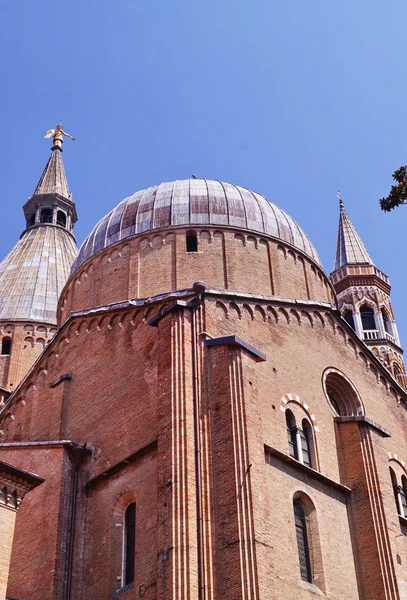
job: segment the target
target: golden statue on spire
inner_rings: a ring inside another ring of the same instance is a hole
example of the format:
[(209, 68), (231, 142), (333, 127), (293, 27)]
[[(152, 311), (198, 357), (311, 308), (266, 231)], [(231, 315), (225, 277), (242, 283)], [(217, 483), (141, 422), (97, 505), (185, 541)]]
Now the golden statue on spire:
[(65, 132), (63, 128), (63, 124), (59, 123), (56, 127), (56, 129), (51, 129), (46, 132), (45, 138), (50, 138), (52, 135), (54, 146), (55, 146), (61, 149), (62, 149), (63, 140), (63, 136), (68, 137), (74, 141), (76, 138)]

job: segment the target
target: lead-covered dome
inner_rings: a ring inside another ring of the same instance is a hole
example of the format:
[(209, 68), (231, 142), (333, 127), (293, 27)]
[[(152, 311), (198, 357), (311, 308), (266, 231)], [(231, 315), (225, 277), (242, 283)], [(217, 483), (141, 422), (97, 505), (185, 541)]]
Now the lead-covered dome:
[(218, 181), (202, 179), (189, 179), (165, 183), (139, 191), (121, 202), (97, 224), (81, 246), (78, 257), (73, 266), (72, 271), (78, 269), (80, 265), (95, 254), (113, 244), (129, 237), (149, 231), (172, 227), (193, 226), (215, 226), (242, 229), (264, 234), (288, 243), (321, 265), (317, 251), (303, 230), (289, 214), (261, 195), (239, 186)]

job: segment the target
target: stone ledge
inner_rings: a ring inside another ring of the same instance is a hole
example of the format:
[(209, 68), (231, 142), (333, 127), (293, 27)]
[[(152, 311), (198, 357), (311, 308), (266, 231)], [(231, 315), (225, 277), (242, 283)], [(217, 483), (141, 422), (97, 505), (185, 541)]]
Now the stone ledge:
[(267, 360), (266, 354), (255, 348), (236, 335), (231, 335), (218, 338), (210, 338), (204, 340), (204, 346), (230, 345), (239, 346), (248, 352), (253, 355), (256, 362), (263, 362)]
[(265, 448), (266, 462), (270, 464), (267, 459), (267, 455), (271, 455), (282, 461), (287, 463), (296, 469), (308, 475), (312, 478), (325, 484), (330, 487), (338, 490), (345, 494), (349, 494), (353, 491), (350, 488), (312, 468), (304, 464), (278, 449), (269, 445), (265, 444), (264, 447)]
[(334, 417), (334, 421), (337, 423), (356, 422), (364, 423), (368, 425), (379, 432), (383, 437), (391, 437), (391, 432), (368, 417), (363, 415), (356, 416), (342, 416)]

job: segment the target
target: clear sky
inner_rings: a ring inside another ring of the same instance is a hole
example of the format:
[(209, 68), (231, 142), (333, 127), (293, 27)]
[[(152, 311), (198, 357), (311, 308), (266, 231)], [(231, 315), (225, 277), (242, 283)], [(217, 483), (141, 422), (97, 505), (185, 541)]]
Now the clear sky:
[(405, 74), (407, 3), (403, 0), (343, 0), (339, 3), (325, 0), (147, 0), (72, 0), (64, 2), (52, 0), (0, 0), (1, 122), (0, 140), (1, 222), (0, 257), (11, 249), (24, 228), (21, 206), (32, 193), (49, 155), (49, 140), (43, 140), (44, 132), (61, 120), (77, 140), (64, 142), (64, 158), (69, 182), (80, 216), (75, 233), (80, 244), (98, 220), (123, 198), (149, 185), (189, 177), (193, 172), (202, 177), (234, 182), (264, 194), (294, 216), (316, 245), (328, 274), (332, 268), (338, 221), (337, 189), (341, 190), (347, 210), (377, 265), (391, 277), (392, 296), (402, 340), (407, 347), (407, 321), (404, 297), (407, 290), (405, 261), (407, 206), (384, 215), (377, 202), (390, 188), (392, 171), (407, 161), (405, 114), (407, 80)]

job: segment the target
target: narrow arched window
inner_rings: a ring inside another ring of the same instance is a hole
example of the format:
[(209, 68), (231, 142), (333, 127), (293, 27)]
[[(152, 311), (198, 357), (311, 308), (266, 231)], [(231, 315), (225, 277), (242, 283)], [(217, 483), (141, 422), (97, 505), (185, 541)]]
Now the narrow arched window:
[(40, 217), (40, 222), (43, 223), (52, 223), (52, 217), (53, 219), (52, 213), (52, 209), (50, 208), (44, 208), (41, 210)]
[(4, 355), (9, 355), (11, 351), (11, 338), (9, 337), (5, 337), (2, 339), (1, 354)]
[(301, 579), (310, 583), (312, 583), (312, 577), (310, 555), (308, 538), (307, 525), (305, 514), (304, 506), (301, 501), (296, 500), (294, 503), (294, 512), (296, 533), (298, 552), (300, 569)]
[(302, 425), (302, 430), (300, 431), (301, 447), (302, 451), (303, 463), (304, 464), (310, 467), (312, 466), (312, 435), (311, 428), (307, 420), (303, 418)]
[(298, 455), (296, 439), (296, 423), (294, 415), (291, 411), (287, 409), (285, 413), (288, 439), (289, 451), (290, 456), (298, 460)]
[(403, 475), (401, 479), (401, 488), (400, 492), (401, 496), (401, 502), (403, 510), (403, 514), (401, 515), (407, 518), (407, 480), (406, 476)]
[(198, 250), (198, 246), (197, 233), (193, 231), (188, 231), (186, 237), (186, 246), (187, 252), (197, 252)]
[(355, 326), (353, 313), (351, 310), (347, 310), (344, 314), (343, 316), (347, 323), (355, 330)]
[(57, 224), (61, 226), (66, 227), (66, 214), (62, 211), (58, 210), (60, 211), (57, 211)]
[(376, 330), (376, 324), (373, 309), (367, 306), (363, 306), (360, 310), (360, 312), (362, 323), (362, 327), (364, 331), (375, 330)]
[(390, 472), (392, 485), (396, 504), (397, 512), (399, 515), (404, 516), (404, 512), (402, 496), (401, 495), (402, 487), (398, 484), (396, 475), (392, 468), (390, 466)]
[(123, 552), (123, 568), (122, 585), (124, 586), (134, 582), (135, 564), (135, 536), (136, 514), (136, 503), (132, 502), (126, 509), (124, 517), (124, 529)]
[(393, 331), (391, 318), (386, 310), (382, 308), (381, 311), (382, 316), (385, 330), (389, 335), (393, 336)]

